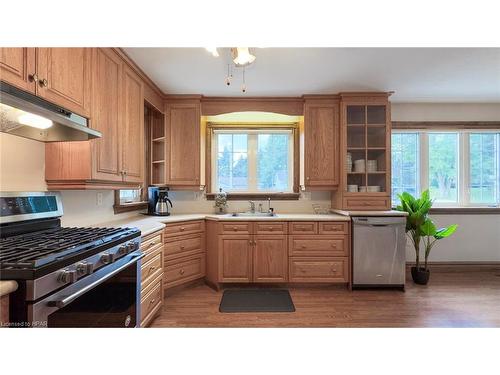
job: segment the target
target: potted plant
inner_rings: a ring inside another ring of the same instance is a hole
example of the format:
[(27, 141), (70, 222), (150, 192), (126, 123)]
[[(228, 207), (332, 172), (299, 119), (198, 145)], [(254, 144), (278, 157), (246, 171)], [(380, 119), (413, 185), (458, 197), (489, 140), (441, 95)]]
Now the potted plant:
[[(428, 267), (428, 258), (433, 247), (438, 240), (448, 237), (455, 232), (457, 228), (456, 223), (445, 228), (437, 229), (435, 225), (429, 217), (429, 211), (432, 206), (432, 201), (428, 190), (424, 190), (419, 198), (415, 198), (409, 193), (405, 192), (397, 195), (400, 199), (401, 203), (396, 209), (408, 213), (406, 224), (406, 231), (414, 246), (416, 257), (416, 262), (415, 266), (411, 268), (412, 277), (414, 282), (421, 285), (427, 285), (430, 274)], [(424, 266), (421, 268), (420, 257), (420, 243), (423, 241), (425, 249), (424, 260)]]

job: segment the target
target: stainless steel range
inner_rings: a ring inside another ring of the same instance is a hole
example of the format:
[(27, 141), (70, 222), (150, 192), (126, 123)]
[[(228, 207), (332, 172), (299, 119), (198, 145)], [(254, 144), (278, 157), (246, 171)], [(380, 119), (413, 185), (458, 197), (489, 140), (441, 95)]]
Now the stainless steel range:
[(62, 205), (58, 193), (1, 193), (0, 200), (1, 215), (0, 222), (0, 280), (17, 280), (19, 289), (10, 296), (10, 307), (11, 327), (134, 327), (140, 325), (140, 269), (142, 256), (140, 252), (140, 231), (135, 228), (61, 228)]

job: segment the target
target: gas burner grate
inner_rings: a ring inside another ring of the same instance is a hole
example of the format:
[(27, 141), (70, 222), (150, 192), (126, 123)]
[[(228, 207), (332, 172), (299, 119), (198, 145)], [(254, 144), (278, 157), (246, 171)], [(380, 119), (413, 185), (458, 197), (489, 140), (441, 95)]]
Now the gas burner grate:
[(0, 265), (2, 269), (9, 268), (35, 268), (40, 266), (60, 259), (64, 257), (114, 240), (130, 232), (131, 228), (76, 228), (68, 227), (66, 228), (57, 228), (24, 234), (0, 239)]

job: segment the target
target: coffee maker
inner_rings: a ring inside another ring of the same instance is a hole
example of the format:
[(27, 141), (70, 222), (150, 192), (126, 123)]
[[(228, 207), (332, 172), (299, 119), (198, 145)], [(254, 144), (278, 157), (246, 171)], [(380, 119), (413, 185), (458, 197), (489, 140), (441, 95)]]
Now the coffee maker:
[(148, 210), (147, 215), (158, 216), (170, 216), (168, 205), (169, 203), (171, 208), (173, 207), (171, 200), (168, 198), (168, 194), (169, 188), (165, 187), (149, 186), (148, 189)]

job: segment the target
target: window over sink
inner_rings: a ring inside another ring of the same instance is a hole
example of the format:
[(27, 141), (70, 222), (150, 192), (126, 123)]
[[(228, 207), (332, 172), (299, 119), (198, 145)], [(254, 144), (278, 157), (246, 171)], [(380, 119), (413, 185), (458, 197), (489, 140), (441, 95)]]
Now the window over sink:
[(231, 194), (274, 194), (298, 193), (298, 187), (296, 181), (298, 174), (295, 155), (298, 150), (298, 129), (295, 124), (275, 126), (269, 125), (235, 126), (211, 124), (211, 148), (210, 175), (211, 183), (209, 187), (212, 192), (217, 192), (220, 188)]

